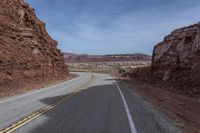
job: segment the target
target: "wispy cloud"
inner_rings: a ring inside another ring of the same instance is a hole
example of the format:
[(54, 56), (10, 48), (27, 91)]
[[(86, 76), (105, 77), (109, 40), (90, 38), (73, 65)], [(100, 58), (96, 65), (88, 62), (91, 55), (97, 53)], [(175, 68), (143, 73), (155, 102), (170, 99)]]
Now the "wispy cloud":
[(62, 51), (80, 53), (100, 54), (117, 53), (128, 53), (141, 52), (151, 54), (154, 45), (160, 41), (161, 41), (164, 36), (174, 29), (200, 21), (200, 4), (199, 0), (182, 1), (182, 0), (128, 0), (76, 0), (28, 0), (34, 8), (36, 8), (39, 18), (46, 22), (48, 32), (59, 42), (59, 47)]

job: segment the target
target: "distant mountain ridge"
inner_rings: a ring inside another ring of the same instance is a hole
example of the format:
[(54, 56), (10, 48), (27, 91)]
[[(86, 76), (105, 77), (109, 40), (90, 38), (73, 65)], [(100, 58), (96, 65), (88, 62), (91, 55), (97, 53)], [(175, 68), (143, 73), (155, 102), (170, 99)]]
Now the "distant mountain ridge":
[(67, 53), (63, 53), (64, 55), (65, 62), (90, 62), (107, 61), (149, 61), (151, 60), (151, 56), (144, 54), (140, 53), (128, 54), (117, 54), (101, 55), (95, 55), (81, 54)]

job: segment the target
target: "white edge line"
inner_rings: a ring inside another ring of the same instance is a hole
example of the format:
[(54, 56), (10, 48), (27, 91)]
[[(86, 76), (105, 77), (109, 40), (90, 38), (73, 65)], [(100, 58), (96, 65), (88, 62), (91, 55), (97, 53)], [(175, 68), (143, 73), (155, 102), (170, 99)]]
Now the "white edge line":
[(119, 91), (122, 98), (123, 103), (125, 108), (125, 110), (127, 114), (128, 119), (130, 128), (131, 129), (131, 133), (137, 133), (133, 120), (130, 112), (127, 104), (124, 96), (117, 82), (114, 80), (115, 83)]
[(81, 78), (82, 76), (81, 74), (79, 77), (66, 81), (61, 83), (50, 86), (40, 89), (30, 92), (24, 93), (26, 94), (21, 94), (17, 96), (14, 96), (9, 98), (9, 97), (5, 99), (0, 99), (0, 104), (10, 101), (23, 97), (31, 95), (37, 93), (49, 90), (50, 89), (54, 88), (61, 85), (72, 82)]

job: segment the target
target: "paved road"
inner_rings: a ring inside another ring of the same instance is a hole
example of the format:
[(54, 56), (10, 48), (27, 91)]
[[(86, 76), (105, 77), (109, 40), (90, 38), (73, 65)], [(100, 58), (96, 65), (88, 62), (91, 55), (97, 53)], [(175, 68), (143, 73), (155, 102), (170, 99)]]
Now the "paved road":
[(132, 90), (128, 89), (120, 82), (116, 82), (109, 76), (105, 74), (79, 73), (80, 77), (72, 80), (36, 91), (2, 100), (0, 102), (0, 129), (7, 129), (7, 132), (26, 133), (182, 133), (182, 131), (173, 126), (166, 116), (154, 109), (154, 107), (144, 100)]

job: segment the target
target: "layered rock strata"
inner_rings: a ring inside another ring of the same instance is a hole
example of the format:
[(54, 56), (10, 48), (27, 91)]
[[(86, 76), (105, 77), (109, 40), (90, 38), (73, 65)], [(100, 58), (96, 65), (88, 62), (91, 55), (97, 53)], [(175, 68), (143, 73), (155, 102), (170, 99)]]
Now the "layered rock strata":
[(160, 86), (160, 87), (171, 91), (189, 96), (194, 96), (200, 94), (200, 23), (198, 23), (193, 25), (175, 30), (169, 35), (165, 37), (163, 41), (158, 44), (154, 47), (152, 58), (152, 64), (150, 67), (138, 68), (133, 70), (129, 72), (129, 76), (140, 79), (145, 81), (145, 83), (149, 83)]
[(10, 88), (9, 89), (15, 88), (19, 88), (24, 86), (28, 86), (32, 83), (36, 83), (40, 84), (45, 81), (53, 81), (64, 78), (68, 75), (67, 67), (64, 63), (64, 59), (61, 51), (57, 47), (57, 42), (51, 38), (48, 34), (45, 29), (45, 24), (37, 18), (34, 12), (34, 9), (29, 6), (24, 0), (1, 0), (0, 3), (0, 89)]
[(155, 46), (153, 53), (152, 64), (152, 69), (153, 75), (155, 75), (159, 80), (159, 78), (166, 82), (168, 82), (174, 84), (179, 90), (184, 92), (190, 95), (196, 94), (196, 93), (200, 94), (200, 23), (199, 23), (173, 31), (170, 35), (166, 36), (162, 42)]

